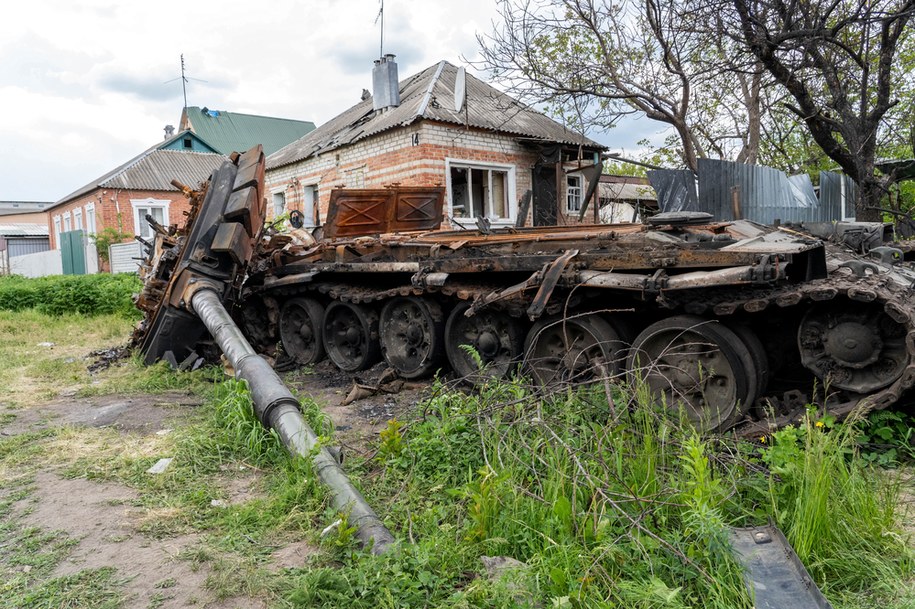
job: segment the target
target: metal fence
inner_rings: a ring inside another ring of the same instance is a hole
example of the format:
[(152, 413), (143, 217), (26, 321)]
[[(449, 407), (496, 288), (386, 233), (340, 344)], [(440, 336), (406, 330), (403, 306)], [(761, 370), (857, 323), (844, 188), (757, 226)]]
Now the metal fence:
[(820, 172), (820, 186), (819, 197), (808, 175), (787, 176), (783, 171), (768, 167), (715, 160), (699, 159), (697, 176), (686, 170), (658, 170), (648, 172), (649, 181), (657, 191), (660, 211), (702, 211), (710, 213), (718, 220), (727, 221), (740, 217), (764, 224), (812, 222), (824, 222), (854, 219), (855, 183), (847, 176), (831, 172)]

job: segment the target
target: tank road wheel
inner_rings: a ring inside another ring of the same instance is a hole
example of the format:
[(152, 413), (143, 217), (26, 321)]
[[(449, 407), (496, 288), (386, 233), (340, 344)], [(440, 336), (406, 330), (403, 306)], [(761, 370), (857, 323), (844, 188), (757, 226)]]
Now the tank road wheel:
[(293, 298), (286, 302), (280, 311), (279, 330), (282, 343), (285, 350), (300, 365), (309, 365), (320, 361), (325, 355), (323, 340), (324, 309), (320, 304), (310, 298)]
[(389, 300), (382, 309), (380, 318), (381, 338), (381, 349), (385, 361), (397, 371), (400, 376), (409, 379), (422, 377), (432, 373), (441, 360), (444, 353), (443, 344), (443, 316), (440, 306), (431, 300), (414, 297), (400, 297)]
[[(509, 374), (521, 358), (524, 341), (524, 333), (519, 321), (502, 312), (489, 310), (480, 311), (468, 318), (465, 313), (471, 305), (462, 303), (455, 307), (448, 319), (445, 329), (446, 342), (445, 347), (449, 361), (457, 375), (474, 383), (480, 382), (486, 378), (504, 378)], [(463, 346), (470, 346), (478, 355), (484, 366), (481, 371), (473, 357)]]
[(823, 304), (813, 308), (802, 319), (798, 333), (798, 344), (803, 365), (820, 378), (828, 381), (831, 386), (859, 393), (869, 393), (888, 386), (900, 377), (909, 361), (905, 340), (906, 328), (893, 320), (879, 307), (863, 303), (843, 302)]
[(702, 429), (710, 431), (723, 431), (735, 423), (749, 404), (755, 400), (761, 390), (753, 354), (736, 332), (719, 323), (688, 314), (664, 319), (649, 326), (635, 338), (626, 363), (631, 382), (644, 381), (653, 395), (664, 400), (669, 408), (682, 408), (693, 423)]
[(324, 324), (324, 343), (328, 356), (337, 367), (346, 372), (353, 372), (367, 369), (380, 360), (380, 348), (378, 340), (378, 314), (370, 309), (354, 304), (334, 301), (325, 309)]
[(624, 345), (623, 339), (610, 323), (596, 314), (588, 314), (560, 319), (543, 319), (534, 324), (528, 333), (525, 343), (525, 362), (537, 382), (543, 385), (552, 385), (558, 383), (587, 383), (607, 374), (616, 374), (621, 370), (620, 352)]

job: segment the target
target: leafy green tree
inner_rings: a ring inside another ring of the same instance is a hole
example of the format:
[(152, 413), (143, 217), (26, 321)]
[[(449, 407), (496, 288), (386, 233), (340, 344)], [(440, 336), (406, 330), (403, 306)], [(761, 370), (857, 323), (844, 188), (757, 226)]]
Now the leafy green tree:
[(879, 156), (899, 147), (912, 126), (912, 100), (913, 35), (910, 24), (915, 8), (914, 0), (732, 0), (735, 28), (748, 50), (789, 95), (784, 107), (803, 122), (816, 144), (858, 184), (856, 215), (861, 220), (879, 220), (881, 200), (898, 177), (892, 172), (880, 174), (876, 166)]
[(480, 37), (484, 66), (513, 93), (525, 99), (546, 104), (549, 110), (572, 126), (585, 131), (590, 127), (611, 128), (625, 116), (637, 114), (670, 126), (676, 138), (657, 152), (664, 158), (676, 154), (678, 161), (695, 170), (698, 158), (715, 157), (755, 163), (758, 154), (765, 97), (760, 94), (771, 80), (753, 58), (738, 54), (733, 40), (722, 35), (723, 15), (698, 0), (653, 0), (616, 2), (596, 0), (503, 0), (500, 4), (501, 21), (492, 34)]

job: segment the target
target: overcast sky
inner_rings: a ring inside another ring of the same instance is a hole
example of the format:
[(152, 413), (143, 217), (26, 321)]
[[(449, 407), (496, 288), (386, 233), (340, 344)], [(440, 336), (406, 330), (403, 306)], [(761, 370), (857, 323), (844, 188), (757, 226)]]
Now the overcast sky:
[[(378, 0), (276, 0), (260, 3), (225, 0), (214, 2), (166, 0), (113, 1), (97, 0), (29, 0), (6, 5), (0, 34), (0, 200), (55, 201), (133, 157), (163, 138), (165, 124), (178, 125), (183, 104), (180, 78), (180, 54), (184, 54), (188, 77), (188, 105), (215, 109), (313, 121), (319, 125), (357, 102), (363, 88), (371, 89), (371, 67), (379, 52)], [(490, 31), (497, 16), (495, 0), (385, 0), (385, 53), (396, 53), (401, 79), (445, 59), (457, 65), (478, 58), (477, 33)], [(612, 147), (633, 150), (637, 140), (656, 131), (645, 119), (590, 136)]]

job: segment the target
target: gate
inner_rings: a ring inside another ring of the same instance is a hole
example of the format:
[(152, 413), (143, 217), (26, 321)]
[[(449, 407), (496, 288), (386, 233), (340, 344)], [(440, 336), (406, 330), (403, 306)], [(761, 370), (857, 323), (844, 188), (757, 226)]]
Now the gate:
[(60, 234), (60, 240), (63, 274), (68, 275), (79, 275), (86, 274), (86, 263), (84, 239), (84, 232), (81, 230), (67, 231)]

